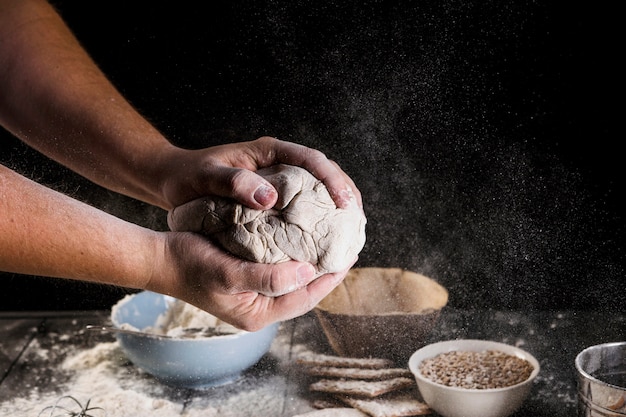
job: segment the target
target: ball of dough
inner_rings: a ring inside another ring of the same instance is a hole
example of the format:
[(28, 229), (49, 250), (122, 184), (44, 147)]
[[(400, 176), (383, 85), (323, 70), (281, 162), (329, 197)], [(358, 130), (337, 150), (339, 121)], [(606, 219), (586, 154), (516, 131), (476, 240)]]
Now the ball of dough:
[(268, 180), (278, 191), (278, 201), (272, 209), (262, 211), (249, 208), (230, 199), (218, 197), (204, 197), (187, 203), (168, 212), (168, 224), (172, 231), (188, 231), (201, 233), (218, 242), (224, 249), (244, 259), (261, 263), (277, 263), (290, 260), (306, 261), (316, 266), (318, 275), (340, 271), (348, 267), (364, 246), (366, 217), (355, 201), (348, 209), (337, 208), (324, 184), (303, 168), (281, 164), (259, 170), (255, 172)]

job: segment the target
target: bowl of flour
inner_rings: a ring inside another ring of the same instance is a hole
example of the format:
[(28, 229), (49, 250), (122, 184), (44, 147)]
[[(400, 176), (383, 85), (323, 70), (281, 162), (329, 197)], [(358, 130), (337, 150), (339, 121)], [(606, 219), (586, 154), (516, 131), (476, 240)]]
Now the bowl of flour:
[(126, 296), (113, 306), (110, 317), (115, 328), (142, 332), (135, 334), (118, 332), (116, 337), (125, 354), (132, 363), (167, 385), (185, 388), (202, 389), (231, 383), (241, 378), (244, 371), (256, 364), (269, 350), (278, 330), (279, 323), (275, 323), (255, 332), (249, 332), (241, 330), (222, 322), (214, 316), (180, 300), (167, 296), (149, 291), (145, 291)]

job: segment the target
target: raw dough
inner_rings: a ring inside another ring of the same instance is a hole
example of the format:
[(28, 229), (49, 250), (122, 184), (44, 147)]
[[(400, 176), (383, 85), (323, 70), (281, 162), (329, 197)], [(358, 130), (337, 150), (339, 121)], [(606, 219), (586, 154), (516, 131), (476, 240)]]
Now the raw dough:
[(364, 246), (366, 217), (355, 202), (347, 209), (337, 208), (323, 183), (303, 168), (281, 164), (256, 171), (277, 189), (279, 196), (278, 201), (273, 208), (265, 211), (251, 209), (232, 200), (219, 197), (205, 197), (192, 201), (174, 209), (168, 215), (168, 224), (171, 230), (199, 232), (215, 240), (231, 253), (247, 260), (263, 263), (277, 263), (289, 260), (307, 261), (316, 266), (319, 275), (340, 271), (347, 268)]

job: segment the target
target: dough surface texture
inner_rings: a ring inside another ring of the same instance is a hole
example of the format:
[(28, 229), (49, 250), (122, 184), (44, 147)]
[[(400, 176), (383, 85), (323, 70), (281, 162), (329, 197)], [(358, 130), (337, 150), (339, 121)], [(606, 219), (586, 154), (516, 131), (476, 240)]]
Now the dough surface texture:
[(171, 230), (196, 232), (206, 235), (218, 243), (227, 251), (246, 260), (262, 263), (277, 263), (290, 260), (307, 261), (316, 266), (319, 275), (340, 271), (348, 267), (364, 246), (366, 217), (355, 201), (346, 209), (337, 208), (324, 184), (303, 168), (281, 164), (255, 171), (273, 185), (278, 192), (278, 201), (272, 209), (263, 211), (249, 208), (230, 199), (212, 196), (193, 200), (168, 212), (168, 224)]

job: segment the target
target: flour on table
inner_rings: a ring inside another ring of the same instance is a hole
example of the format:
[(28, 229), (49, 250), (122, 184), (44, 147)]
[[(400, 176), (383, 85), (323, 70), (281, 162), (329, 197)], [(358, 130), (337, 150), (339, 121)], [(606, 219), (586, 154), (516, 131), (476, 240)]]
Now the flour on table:
[[(102, 407), (107, 414), (95, 409), (87, 413), (95, 417), (117, 417), (140, 416), (163, 417), (181, 416), (186, 417), (244, 417), (256, 415), (271, 415), (263, 412), (272, 408), (274, 402), (281, 398), (280, 384), (262, 384), (258, 386), (255, 381), (242, 381), (239, 387), (236, 382), (227, 388), (232, 393), (224, 395), (222, 400), (211, 404), (203, 400), (205, 394), (201, 391), (180, 390), (158, 383), (151, 377), (129, 363), (117, 342), (104, 342), (86, 350), (69, 352), (65, 360), (55, 369), (55, 373), (70, 376), (65, 382), (55, 382), (56, 392), (43, 392), (23, 390), (25, 395), (0, 403), (0, 416), (39, 416), (42, 410), (57, 403), (78, 414), (80, 407), (70, 399), (61, 397), (72, 396), (84, 406), (89, 400), (89, 407)], [(42, 351), (36, 355), (45, 356), (48, 350), (33, 346)], [(49, 417), (50, 408), (40, 416)], [(58, 416), (61, 412), (55, 412), (52, 416)]]
[[(57, 392), (39, 393), (34, 391), (25, 397), (16, 398), (8, 402), (0, 403), (0, 416), (18, 415), (29, 416), (37, 416), (44, 408), (55, 405), (63, 396), (70, 395), (84, 406), (89, 400), (89, 407), (101, 407), (105, 409), (107, 417), (121, 417), (147, 415), (158, 417), (182, 415), (184, 404), (164, 399), (164, 387), (134, 370), (131, 372), (121, 349), (116, 342), (98, 344), (93, 348), (68, 356), (56, 372), (63, 372), (72, 376), (65, 382), (56, 387)], [(80, 407), (71, 400), (63, 398), (59, 404), (74, 412), (80, 412)], [(94, 409), (90, 414), (96, 417), (105, 415)], [(43, 412), (42, 416), (49, 415)]]

